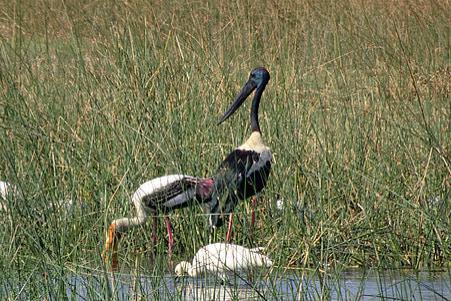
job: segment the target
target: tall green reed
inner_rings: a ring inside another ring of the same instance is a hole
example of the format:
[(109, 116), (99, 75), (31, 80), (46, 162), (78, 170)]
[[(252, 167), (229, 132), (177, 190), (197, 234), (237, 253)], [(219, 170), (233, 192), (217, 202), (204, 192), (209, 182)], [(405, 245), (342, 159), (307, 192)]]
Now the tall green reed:
[[(258, 222), (254, 237), (249, 236), (249, 204), (244, 200), (238, 208), (233, 241), (245, 245), (267, 245), (269, 253), (280, 266), (326, 267), (333, 266), (425, 267), (445, 264), (449, 254), (449, 103), (449, 77), (446, 9), (439, 3), (397, 3), (390, 6), (378, 2), (363, 4), (351, 1), (331, 5), (325, 2), (250, 2), (185, 4), (177, 1), (120, 5), (103, 3), (53, 2), (38, 8), (34, 2), (19, 2), (4, 5), (11, 22), (2, 22), (1, 56), (0, 143), (0, 177), (18, 186), (24, 197), (23, 201), (10, 201), (11, 209), (4, 217), (10, 221), (2, 230), (3, 266), (18, 269), (36, 262), (51, 262), (58, 265), (102, 266), (100, 256), (105, 229), (113, 218), (133, 214), (129, 196), (144, 181), (164, 174), (183, 173), (199, 176), (210, 176), (227, 153), (247, 138), (249, 104), (227, 123), (216, 127), (216, 122), (254, 66), (265, 65), (271, 73), (271, 80), (262, 100), (261, 121), (264, 138), (274, 152), (274, 164), (269, 184), (259, 201)], [(190, 257), (204, 243), (223, 239), (224, 229), (212, 236), (208, 234), (200, 208), (196, 206), (173, 213), (177, 244), (176, 259)], [(128, 233), (121, 245), (121, 260), (130, 267), (151, 248), (150, 225)], [(155, 265), (143, 264), (142, 269), (155, 272), (166, 269), (164, 230), (160, 223), (156, 258), (162, 261)], [(59, 209), (59, 201), (73, 198), (79, 207), (72, 216), (66, 218)], [(285, 208), (279, 212), (274, 206), (278, 196), (284, 200)]]

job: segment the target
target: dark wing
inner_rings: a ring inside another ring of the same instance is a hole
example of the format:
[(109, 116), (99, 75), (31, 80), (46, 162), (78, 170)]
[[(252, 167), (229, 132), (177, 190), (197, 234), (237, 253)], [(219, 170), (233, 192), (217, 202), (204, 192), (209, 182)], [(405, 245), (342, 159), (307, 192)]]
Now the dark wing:
[(221, 164), (214, 179), (215, 183), (209, 208), (206, 209), (212, 214), (210, 221), (212, 226), (220, 226), (222, 221), (219, 218), (219, 214), (228, 213), (232, 212), (239, 200), (244, 199), (253, 195), (260, 191), (264, 186), (270, 170), (270, 162), (262, 162), (260, 153), (252, 150), (236, 149), (228, 155)]
[(236, 190), (243, 185), (246, 179), (247, 174), (251, 169), (254, 163), (259, 162), (260, 154), (254, 151), (250, 150), (246, 150), (236, 149), (229, 154), (224, 160), (219, 167), (217, 173), (218, 186), (216, 187), (220, 190), (225, 189)]
[[(195, 188), (199, 180), (195, 177), (185, 176), (175, 177), (177, 176), (169, 176), (155, 179), (144, 184), (138, 189), (135, 195), (141, 193), (138, 196), (146, 207), (152, 210), (159, 211), (168, 211), (189, 205), (192, 200), (195, 199)], [(162, 178), (164, 180), (157, 181)]]

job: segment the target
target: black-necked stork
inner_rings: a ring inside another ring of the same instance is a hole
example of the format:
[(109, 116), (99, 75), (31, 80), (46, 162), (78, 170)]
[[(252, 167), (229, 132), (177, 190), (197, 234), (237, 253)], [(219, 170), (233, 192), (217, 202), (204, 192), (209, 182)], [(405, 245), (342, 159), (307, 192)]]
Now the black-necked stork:
[[(142, 225), (146, 222), (149, 213), (156, 218), (158, 212), (166, 213), (174, 209), (188, 206), (194, 201), (203, 202), (205, 211), (210, 215), (210, 226), (215, 227), (222, 225), (225, 216), (231, 214), (239, 201), (257, 195), (265, 186), (270, 172), (272, 155), (268, 147), (264, 145), (258, 121), (258, 109), (262, 94), (270, 78), (269, 73), (264, 67), (254, 69), (251, 73), (248, 81), (219, 122), (223, 122), (235, 112), (252, 92), (256, 91), (252, 102), (251, 113), (251, 127), (252, 133), (246, 142), (230, 153), (220, 165), (215, 175), (210, 178), (200, 178), (183, 175), (170, 175), (157, 178), (142, 184), (132, 196), (132, 200), (138, 214), (132, 218), (123, 218), (112, 221), (108, 231), (103, 256), (107, 260), (107, 252), (112, 248), (112, 268), (117, 268), (117, 242), (122, 234), (134, 226)], [(165, 221), (169, 238), (169, 257), (172, 251), (173, 239), (169, 220), (166, 216)], [(230, 238), (232, 215), (229, 219), (229, 228), (227, 232), (227, 242)], [(155, 218), (154, 221), (154, 229), (152, 237), (155, 243)]]
[[(102, 256), (107, 263), (108, 259), (108, 253), (111, 248), (112, 252), (112, 261), (111, 266), (113, 270), (117, 268), (118, 264), (117, 257), (117, 248), (118, 242), (123, 233), (127, 232), (130, 228), (144, 224), (147, 220), (149, 216), (153, 216), (153, 223), (152, 238), (154, 245), (156, 242), (156, 228), (157, 214), (161, 213), (165, 214), (175, 209), (182, 208), (188, 206), (197, 200), (205, 200), (211, 195), (212, 179), (204, 178), (200, 179), (195, 177), (176, 174), (159, 177), (144, 183), (136, 190), (131, 199), (136, 209), (136, 216), (131, 218), (122, 218), (114, 220), (109, 227)], [(172, 253), (173, 241), (172, 231), (169, 219), (166, 215), (165, 222), (168, 234), (168, 256), (170, 257)]]
[[(227, 232), (227, 242), (230, 238), (232, 220), (232, 213), (239, 200), (243, 200), (254, 196), (264, 188), (268, 179), (270, 172), (272, 155), (270, 149), (264, 144), (259, 124), (258, 115), (258, 111), (261, 98), (266, 86), (270, 79), (269, 72), (262, 66), (251, 71), (249, 78), (247, 82), (236, 97), (234, 101), (219, 121), (219, 125), (232, 115), (243, 103), (250, 94), (255, 90), (255, 92), (251, 106), (250, 123), (252, 133), (246, 142), (231, 152), (223, 161), (219, 167), (216, 174), (213, 178), (214, 183), (211, 199), (205, 203), (210, 214), (210, 225), (216, 227), (221, 225), (225, 216), (229, 215), (229, 228)], [(252, 223), (254, 219), (254, 213), (253, 211)]]

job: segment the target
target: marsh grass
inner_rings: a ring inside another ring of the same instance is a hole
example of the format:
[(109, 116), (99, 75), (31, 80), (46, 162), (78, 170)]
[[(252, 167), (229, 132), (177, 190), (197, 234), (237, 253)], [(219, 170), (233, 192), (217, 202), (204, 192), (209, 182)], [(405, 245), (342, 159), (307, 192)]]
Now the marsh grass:
[[(429, 268), (449, 265), (450, 221), (449, 194), (450, 174), (449, 32), (449, 6), (443, 2), (403, 1), (387, 4), (383, 1), (343, 1), (333, 4), (327, 1), (237, 2), (230, 3), (166, 1), (111, 4), (103, 1), (2, 1), (0, 25), (0, 178), (15, 184), (23, 196), (20, 200), (8, 199), (9, 212), (2, 212), (0, 268), (23, 280), (37, 271), (44, 273), (50, 264), (63, 270), (72, 265), (104, 270), (100, 255), (105, 229), (113, 218), (134, 214), (128, 197), (145, 180), (166, 174), (183, 173), (199, 176), (211, 176), (225, 155), (248, 136), (249, 103), (224, 125), (216, 126), (217, 121), (254, 66), (264, 65), (270, 70), (271, 80), (264, 94), (260, 112), (264, 137), (274, 154), (274, 164), (268, 187), (259, 200), (256, 229), (252, 238), (248, 230), (250, 205), (243, 201), (237, 209), (233, 241), (248, 246), (264, 246), (279, 267), (309, 267), (323, 271), (351, 266), (389, 268)], [(152, 245), (150, 225), (128, 232), (120, 247), (123, 270), (165, 274), (166, 241), (161, 219), (155, 263), (147, 262)], [(176, 238), (175, 260), (190, 258), (201, 245), (225, 238), (225, 229), (209, 235), (200, 207), (194, 207), (172, 213)], [(61, 200), (74, 199), (74, 210), (67, 214), (60, 210)], [(286, 204), (281, 212), (274, 207), (278, 197)]]

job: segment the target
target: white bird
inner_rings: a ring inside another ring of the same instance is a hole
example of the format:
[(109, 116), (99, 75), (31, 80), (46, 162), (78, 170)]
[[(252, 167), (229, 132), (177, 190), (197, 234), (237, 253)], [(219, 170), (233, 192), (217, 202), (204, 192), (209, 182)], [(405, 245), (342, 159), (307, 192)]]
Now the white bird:
[(0, 196), (4, 199), (6, 199), (7, 198), (9, 193), (13, 193), (14, 194), (16, 190), (15, 186), (9, 183), (4, 181), (0, 181)]
[(243, 272), (256, 268), (263, 267), (271, 267), (272, 265), (270, 258), (260, 253), (263, 248), (257, 248), (251, 249), (238, 245), (226, 243), (215, 243), (213, 244), (207, 245), (198, 250), (191, 263), (184, 261), (180, 262), (175, 268), (176, 275), (180, 276), (187, 273), (189, 276), (194, 277), (201, 274), (215, 274), (224, 281), (227, 281), (227, 274)]
[(0, 181), (0, 211), (8, 211), (8, 204), (4, 201), (7, 201), (9, 197), (16, 197), (18, 196), (17, 189), (14, 185), (5, 181)]
[(277, 199), (276, 202), (276, 208), (281, 211), (284, 209), (284, 200), (282, 199)]
[[(107, 255), (109, 250), (112, 249), (112, 269), (116, 269), (118, 264), (117, 257), (117, 243), (123, 233), (127, 232), (130, 228), (145, 224), (150, 214), (154, 219), (153, 231), (152, 238), (155, 245), (156, 241), (156, 215), (158, 212), (167, 213), (175, 209), (186, 207), (196, 201), (201, 201), (207, 197), (211, 189), (211, 179), (198, 178), (185, 175), (176, 174), (159, 177), (142, 184), (136, 191), (131, 198), (136, 210), (136, 216), (131, 218), (126, 217), (114, 220), (109, 227), (105, 243), (105, 247), (102, 255), (105, 261), (109, 261)], [(172, 252), (173, 240), (171, 226), (168, 217), (164, 217), (168, 234), (168, 252), (170, 257)]]
[[(8, 182), (4, 181), (0, 181), (0, 211), (9, 211), (8, 205), (5, 201), (9, 198), (13, 199), (14, 201), (19, 199), (23, 199), (22, 195), (16, 186)], [(61, 199), (54, 203), (59, 213), (63, 212), (64, 213), (70, 213), (74, 208), (76, 204), (75, 200), (69, 199)], [(51, 208), (50, 203), (47, 208)]]

